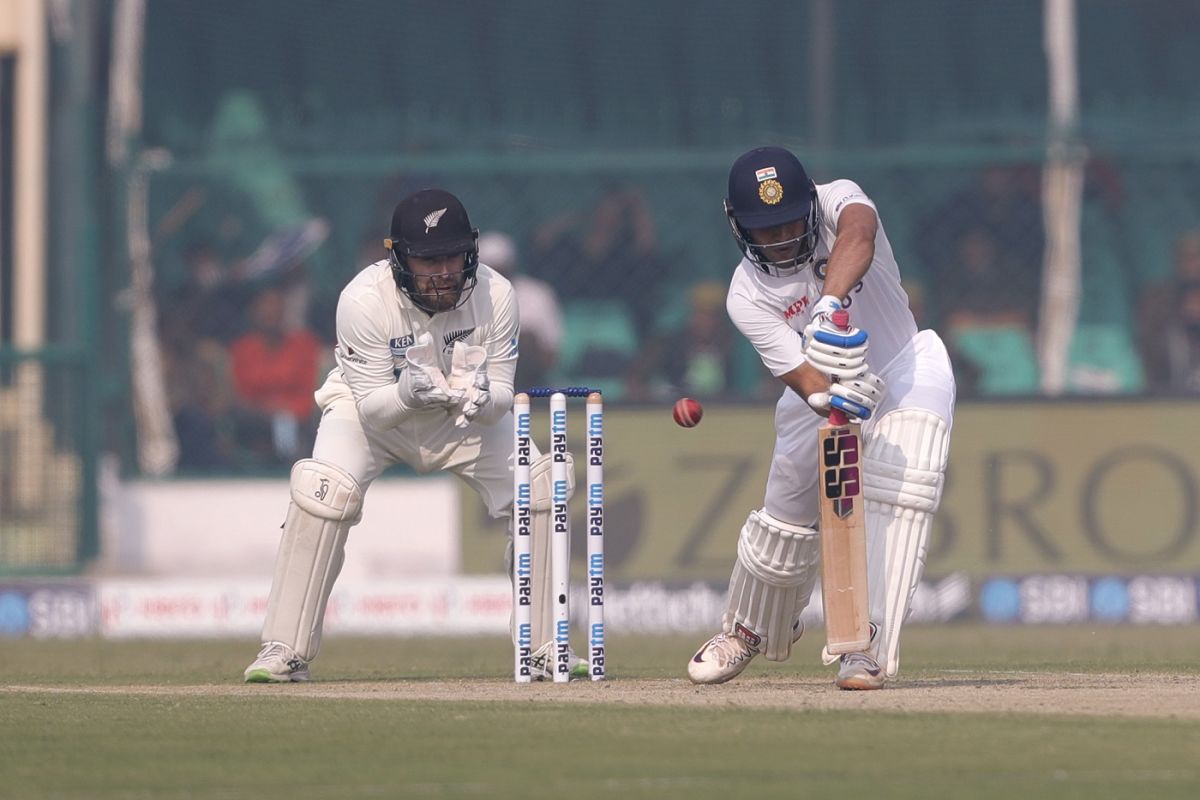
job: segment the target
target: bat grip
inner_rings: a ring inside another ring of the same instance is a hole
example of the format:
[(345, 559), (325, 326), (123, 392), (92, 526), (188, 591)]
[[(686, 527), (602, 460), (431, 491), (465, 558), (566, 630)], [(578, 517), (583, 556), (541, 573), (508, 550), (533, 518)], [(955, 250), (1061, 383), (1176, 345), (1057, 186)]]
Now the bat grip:
[[(844, 331), (850, 329), (849, 314), (845, 309), (838, 309), (831, 314), (831, 321), (840, 329)], [(849, 419), (845, 412), (840, 409), (832, 408), (829, 417), (830, 423), (835, 426), (844, 426), (849, 424)]]

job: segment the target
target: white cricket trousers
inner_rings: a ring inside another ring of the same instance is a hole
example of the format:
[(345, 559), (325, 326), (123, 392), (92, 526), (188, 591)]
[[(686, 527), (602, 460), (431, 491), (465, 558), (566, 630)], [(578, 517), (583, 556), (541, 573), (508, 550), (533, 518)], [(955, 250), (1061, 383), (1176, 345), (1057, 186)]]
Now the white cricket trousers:
[(511, 412), (492, 425), (471, 424), (465, 429), (456, 428), (450, 415), (440, 409), (417, 413), (398, 427), (383, 432), (363, 427), (354, 401), (348, 392), (335, 396), (326, 406), (318, 428), (312, 457), (336, 465), (355, 477), (363, 491), (387, 468), (398, 463), (407, 464), (419, 473), (446, 471), (456, 475), (478, 493), (494, 519), (507, 515), (513, 499), (513, 479), (511, 469), (513, 445), (513, 418)]

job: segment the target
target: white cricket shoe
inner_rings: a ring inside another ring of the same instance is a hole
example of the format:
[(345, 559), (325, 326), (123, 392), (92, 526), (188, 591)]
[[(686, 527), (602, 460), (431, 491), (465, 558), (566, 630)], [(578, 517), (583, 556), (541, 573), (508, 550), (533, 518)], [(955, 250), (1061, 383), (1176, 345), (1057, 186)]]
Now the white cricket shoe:
[(694, 655), (688, 665), (688, 677), (694, 684), (717, 684), (725, 682), (735, 677), (742, 672), (760, 651), (740, 637), (720, 632), (706, 642)]
[[(845, 690), (874, 690), (884, 688), (885, 676), (882, 669), (875, 658), (869, 652), (846, 653), (840, 659), (839, 669), (835, 684), (838, 688)], [(875, 640), (878, 634), (878, 626), (871, 622), (871, 643)]]
[[(552, 663), (555, 641), (548, 641), (531, 655), (530, 664), (532, 679), (536, 681), (553, 680)], [(590, 674), (590, 663), (575, 654), (573, 649), (569, 648), (569, 680), (578, 680), (588, 678)]]
[(838, 674), (835, 682), (838, 688), (845, 690), (874, 690), (884, 688), (885, 678), (882, 669), (873, 657), (866, 653), (849, 653), (841, 657)]
[[(760, 650), (739, 636), (720, 632), (706, 642), (694, 655), (688, 665), (688, 677), (694, 684), (719, 684), (730, 680), (741, 673)], [(801, 620), (797, 620), (793, 627), (793, 643), (799, 640), (803, 634), (804, 628)]]
[(299, 682), (308, 681), (310, 677), (308, 662), (298, 656), (292, 648), (280, 642), (267, 642), (263, 646), (254, 662), (247, 667), (244, 673), (244, 681), (250, 683)]

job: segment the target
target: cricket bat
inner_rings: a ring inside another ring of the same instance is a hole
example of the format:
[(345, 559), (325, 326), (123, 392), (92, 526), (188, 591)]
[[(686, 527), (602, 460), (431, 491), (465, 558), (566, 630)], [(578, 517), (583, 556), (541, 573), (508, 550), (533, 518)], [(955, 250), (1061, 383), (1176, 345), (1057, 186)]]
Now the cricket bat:
[[(869, 610), (865, 532), (865, 505), (862, 495), (862, 455), (861, 428), (838, 409), (833, 409), (826, 424), (819, 429), (818, 436), (822, 565), (822, 588), (828, 653), (835, 655), (865, 650), (870, 644)], [(848, 313), (840, 309), (832, 315), (834, 323), (844, 328), (850, 323)]]

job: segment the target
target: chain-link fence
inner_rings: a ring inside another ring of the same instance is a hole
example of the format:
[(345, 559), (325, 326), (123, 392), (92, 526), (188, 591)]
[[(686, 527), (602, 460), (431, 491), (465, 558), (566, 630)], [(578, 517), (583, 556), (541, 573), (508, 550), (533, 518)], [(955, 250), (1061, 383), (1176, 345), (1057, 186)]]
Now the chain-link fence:
[(79, 411), (80, 399), (87, 394), (81, 355), (54, 349), (23, 355), (0, 349), (0, 574), (69, 572), (75, 569), (80, 558), (96, 554), (95, 520), (88, 517), (95, 502), (94, 450), (85, 445), (90, 419)]

